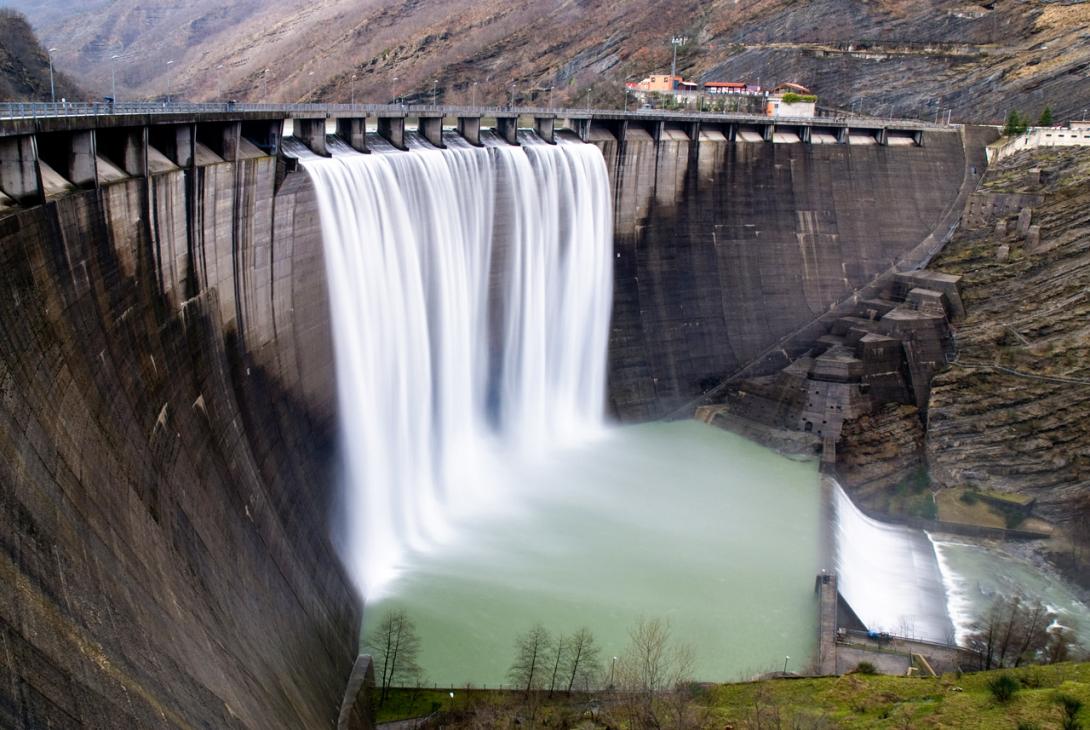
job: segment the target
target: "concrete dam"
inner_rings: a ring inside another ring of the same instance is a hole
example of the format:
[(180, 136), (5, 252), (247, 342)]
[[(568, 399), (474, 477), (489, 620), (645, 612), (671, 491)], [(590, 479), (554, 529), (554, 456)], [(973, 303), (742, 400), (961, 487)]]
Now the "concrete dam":
[[(442, 112), (420, 112), (417, 134), (405, 131), (405, 113), (378, 114), (375, 132), (353, 110), (276, 110), (33, 118), (0, 123), (0, 330), (2, 603), (0, 717), (4, 726), (334, 727), (357, 652), (363, 601), (337, 555), (338, 389), (319, 198), (304, 158), (341, 146), (398, 156), (404, 147), (535, 144), (595, 144), (604, 159), (613, 227), (611, 320), (606, 371), (609, 410), (622, 421), (650, 420), (674, 412), (720, 380), (747, 368), (771, 368), (801, 348), (822, 317), (890, 268), (915, 266), (935, 251), (956, 222), (982, 156), (971, 130), (892, 124), (822, 122), (786, 124), (724, 115), (655, 116), (603, 112), (567, 113), (567, 131), (554, 129), (555, 115), (538, 115), (534, 132), (518, 131), (518, 116), (496, 115), (495, 133), (481, 133), (479, 116), (451, 111), (459, 130), (444, 129)], [(500, 186), (494, 196), (497, 211), (511, 204), (513, 192)], [(283, 140), (284, 120), (293, 119), (294, 143)], [(333, 117), (338, 138), (325, 136)]]

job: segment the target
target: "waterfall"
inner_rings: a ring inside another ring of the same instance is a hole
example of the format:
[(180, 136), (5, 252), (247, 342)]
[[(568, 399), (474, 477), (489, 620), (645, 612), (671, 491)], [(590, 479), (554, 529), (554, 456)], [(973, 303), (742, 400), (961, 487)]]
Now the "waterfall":
[(867, 628), (907, 637), (950, 644), (954, 638), (954, 627), (949, 617), (943, 577), (932, 542), (924, 531), (880, 522), (864, 515), (839, 485), (834, 484), (835, 563), (841, 595)]
[(300, 154), (302, 164), (313, 180), (319, 206), (330, 301), (345, 482), (346, 535), (343, 541), (346, 562), (367, 598), (376, 597), (394, 576), (405, 551), (426, 550), (446, 539), (453, 518), (503, 503), (503, 487), (496, 465), (500, 459), (532, 459), (563, 445), (577, 443), (603, 428), (607, 345), (612, 292), (612, 215), (605, 162), (596, 146), (563, 140), (551, 146), (525, 133), (520, 148), (490, 141), (480, 149), (450, 135), (447, 150), (438, 150), (414, 139), (407, 153), (383, 148), (363, 155), (334, 143), (332, 158)]

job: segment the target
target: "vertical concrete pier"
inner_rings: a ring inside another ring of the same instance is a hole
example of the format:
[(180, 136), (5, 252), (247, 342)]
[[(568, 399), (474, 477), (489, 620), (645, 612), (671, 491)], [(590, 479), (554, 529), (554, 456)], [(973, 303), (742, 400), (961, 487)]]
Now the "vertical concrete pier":
[(422, 115), (418, 117), (417, 129), (419, 134), (425, 138), (429, 143), (440, 149), (444, 149), (445, 145), (442, 139), (443, 117), (441, 113), (435, 116), (426, 116)]
[(366, 116), (336, 118), (336, 135), (346, 142), (355, 150), (362, 153), (369, 153), (366, 136)]
[(42, 188), (37, 166), (36, 142), (33, 135), (20, 135), (0, 139), (0, 189), (5, 195), (21, 205), (36, 205), (42, 201)]
[(815, 587), (818, 601), (819, 619), (818, 623), (819, 641), (816, 673), (821, 677), (837, 674), (836, 657), (837, 613), (838, 592), (837, 587), (837, 576), (831, 573), (823, 572), (817, 576)]
[(327, 148), (326, 135), (326, 120), (324, 116), (320, 118), (298, 118), (293, 120), (294, 136), (305, 144), (315, 154), (326, 157), (330, 156)]
[(519, 143), (517, 137), (517, 131), (518, 117), (516, 113), (509, 115), (497, 115), (496, 122), (497, 122), (496, 131), (508, 144), (517, 146)]
[(377, 121), (377, 130), (380, 136), (396, 148), (402, 150), (408, 150), (405, 141), (405, 116), (380, 116)]
[(481, 120), (480, 116), (459, 116), (457, 119), (457, 133), (472, 145), (478, 147), (482, 146), (480, 140), (480, 124)]
[(546, 116), (535, 116), (534, 121), (534, 129), (536, 134), (549, 144), (555, 144), (555, 115), (550, 115)]

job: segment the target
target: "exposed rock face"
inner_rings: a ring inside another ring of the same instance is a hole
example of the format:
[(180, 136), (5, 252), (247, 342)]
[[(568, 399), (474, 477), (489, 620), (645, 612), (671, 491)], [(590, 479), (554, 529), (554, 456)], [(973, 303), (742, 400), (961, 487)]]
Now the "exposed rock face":
[[(1090, 397), (1090, 150), (1068, 149), (1018, 155), (989, 170), (980, 195), (998, 202), (1036, 198), (1036, 206), (994, 205), (991, 217), (983, 215), (969, 221), (934, 264), (945, 271), (963, 273), (962, 292), (968, 315), (957, 331), (958, 361), (933, 381), (926, 448), (933, 475), (948, 486), (968, 485), (995, 491), (1015, 491), (1036, 497), (1045, 515), (1062, 520), (1067, 516), (1065, 506), (1090, 488), (1090, 421), (1086, 418)], [(1007, 260), (998, 260), (994, 252), (1000, 245), (1009, 248)], [(1030, 222), (1039, 226), (1039, 239), (1029, 243)], [(1039, 167), (1039, 185), (1029, 172)], [(1007, 222), (1000, 236), (998, 220)], [(1024, 219), (1021, 232), (1015, 219)]]
[[(0, 100), (29, 101), (49, 101), (51, 97), (48, 54), (46, 49), (42, 47), (23, 14), (5, 8), (0, 10)], [(57, 98), (78, 99), (84, 94), (68, 77), (55, 69), (53, 82)]]
[(77, 193), (0, 219), (0, 581), (0, 724), (10, 728), (141, 727), (323, 728), (334, 723), (356, 654), (361, 606), (331, 546), (333, 415), (328, 343), (327, 312), (321, 310), (324, 275), (320, 249), (308, 248), (318, 217), (287, 185), (274, 197), (275, 158), (262, 158), (173, 171)]
[(811, 87), (828, 106), (854, 107), (870, 113), (934, 117), (952, 108), (956, 120), (999, 122), (1011, 107), (1035, 116), (1049, 103), (1060, 119), (1080, 112), (1090, 101), (1088, 81), (1090, 12), (1086, 4), (1029, 0), (1021, 2), (858, 0), (736, 0), (651, 2), (647, 0), (547, 0), (531, 3), (447, 0), (400, 0), (378, 3), (338, 0), (302, 4), (285, 0), (192, 0), (182, 3), (165, 0), (8, 0), (26, 12), (46, 39), (75, 39), (59, 44), (62, 67), (86, 73), (86, 85), (109, 88), (112, 54), (124, 53), (118, 78), (125, 95), (159, 95), (170, 89), (189, 97), (259, 99), (267, 86), (271, 100), (386, 101), (400, 96), (429, 101), (435, 79), (440, 99), (450, 103), (527, 101), (583, 104), (588, 90), (597, 105), (621, 106), (623, 79), (667, 70), (671, 63), (671, 33), (692, 39), (679, 52), (679, 69), (688, 77), (757, 82), (797, 81)]

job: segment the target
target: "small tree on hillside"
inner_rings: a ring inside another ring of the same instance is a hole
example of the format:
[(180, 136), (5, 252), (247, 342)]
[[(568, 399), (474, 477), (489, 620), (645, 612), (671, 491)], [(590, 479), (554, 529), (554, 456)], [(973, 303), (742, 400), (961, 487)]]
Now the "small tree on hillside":
[(365, 646), (371, 651), (380, 674), (380, 705), (388, 698), (390, 687), (395, 683), (399, 683), (419, 677), (421, 672), (418, 662), (420, 643), (414, 624), (403, 609), (394, 609), (386, 612), (371, 634), (365, 640)]
[(1054, 122), (1053, 113), (1050, 107), (1046, 106), (1039, 117), (1038, 126), (1045, 127), (1051, 126)]
[(1015, 136), (1026, 131), (1027, 123), (1026, 119), (1016, 110), (1011, 110), (1008, 115), (1004, 129), (1004, 134), (1008, 136)]
[(522, 689), (528, 698), (532, 690), (540, 688), (543, 684), (547, 675), (548, 659), (552, 645), (552, 639), (547, 629), (542, 624), (537, 624), (526, 633), (517, 637), (515, 645), (515, 658), (508, 672), (508, 676), (514, 685)]

